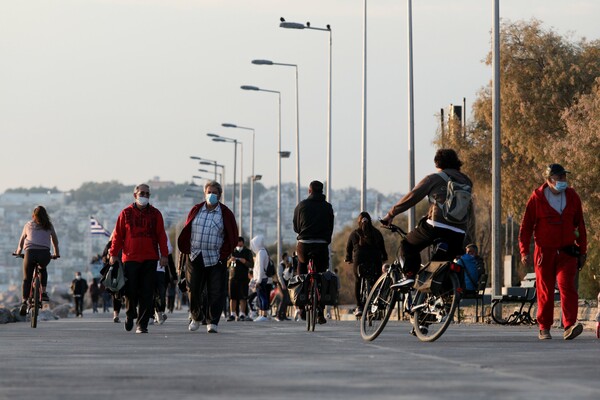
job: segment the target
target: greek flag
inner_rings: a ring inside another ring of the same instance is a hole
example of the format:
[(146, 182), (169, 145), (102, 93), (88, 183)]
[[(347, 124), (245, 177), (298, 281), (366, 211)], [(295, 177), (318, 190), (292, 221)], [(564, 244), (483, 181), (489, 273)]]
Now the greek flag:
[(94, 217), (90, 217), (90, 231), (92, 235), (103, 235), (110, 238), (110, 234)]

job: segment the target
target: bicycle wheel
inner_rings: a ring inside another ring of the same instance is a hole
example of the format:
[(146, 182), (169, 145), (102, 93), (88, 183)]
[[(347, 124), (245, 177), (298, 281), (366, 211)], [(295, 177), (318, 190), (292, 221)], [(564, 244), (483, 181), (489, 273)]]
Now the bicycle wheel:
[(395, 280), (391, 274), (384, 274), (376, 281), (368, 296), (364, 306), (363, 313), (361, 317), (361, 335), (364, 340), (371, 341), (375, 339), (383, 330), (390, 317), (394, 307), (397, 302), (398, 292), (390, 288)]
[(33, 301), (31, 304), (30, 311), (31, 317), (30, 315), (31, 328), (37, 328), (37, 322), (40, 305), (40, 289), (41, 291), (39, 277), (36, 276), (32, 282), (33, 286)]
[(318, 301), (317, 290), (317, 284), (316, 280), (313, 280), (312, 284), (311, 293), (311, 305), (310, 312), (311, 316), (310, 323), (310, 331), (314, 331), (317, 319), (319, 303)]
[(449, 273), (440, 294), (424, 293), (417, 293), (414, 303), (412, 307), (413, 313), (413, 321), (414, 332), (421, 341), (430, 342), (437, 340), (445, 331), (451, 322), (456, 309), (460, 300), (460, 295), (457, 290), (460, 286), (458, 278), (455, 273)]

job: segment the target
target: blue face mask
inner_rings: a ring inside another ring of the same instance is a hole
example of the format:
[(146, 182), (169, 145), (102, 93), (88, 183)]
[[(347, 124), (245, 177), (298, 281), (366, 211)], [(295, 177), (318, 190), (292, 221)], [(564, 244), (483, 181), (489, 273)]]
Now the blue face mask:
[(568, 186), (568, 183), (565, 181), (556, 181), (555, 184), (555, 190), (561, 192), (565, 191)]
[(218, 202), (218, 198), (216, 194), (212, 193), (208, 194), (206, 194), (205, 198), (207, 203), (210, 205), (216, 205)]

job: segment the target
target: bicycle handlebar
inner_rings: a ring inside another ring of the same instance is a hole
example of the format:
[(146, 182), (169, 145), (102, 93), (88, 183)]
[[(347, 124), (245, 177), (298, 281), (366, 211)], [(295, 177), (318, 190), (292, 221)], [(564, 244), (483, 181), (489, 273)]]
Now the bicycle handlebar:
[[(17, 258), (24, 258), (24, 254), (22, 253), (12, 253), (12, 257), (13, 256)], [(52, 255), (51, 254), (51, 259), (54, 260), (55, 260), (61, 257), (60, 256)]]
[[(397, 233), (404, 237), (406, 237), (407, 233), (401, 228), (391, 223), (387, 224), (387, 225), (382, 223), (382, 227), (389, 230), (394, 233)], [(381, 218), (379, 221), (382, 222)]]

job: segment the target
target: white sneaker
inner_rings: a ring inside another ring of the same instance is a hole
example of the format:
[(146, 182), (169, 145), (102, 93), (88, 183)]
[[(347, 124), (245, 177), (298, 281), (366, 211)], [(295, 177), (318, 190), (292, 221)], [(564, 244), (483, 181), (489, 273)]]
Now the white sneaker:
[(218, 333), (217, 326), (217, 325), (212, 324), (208, 324), (207, 327), (207, 333)]
[(265, 322), (269, 320), (267, 317), (263, 316), (260, 316), (256, 318), (255, 317), (254, 322)]
[(189, 331), (195, 331), (199, 329), (200, 323), (198, 321), (192, 320), (189, 325), (188, 327)]

